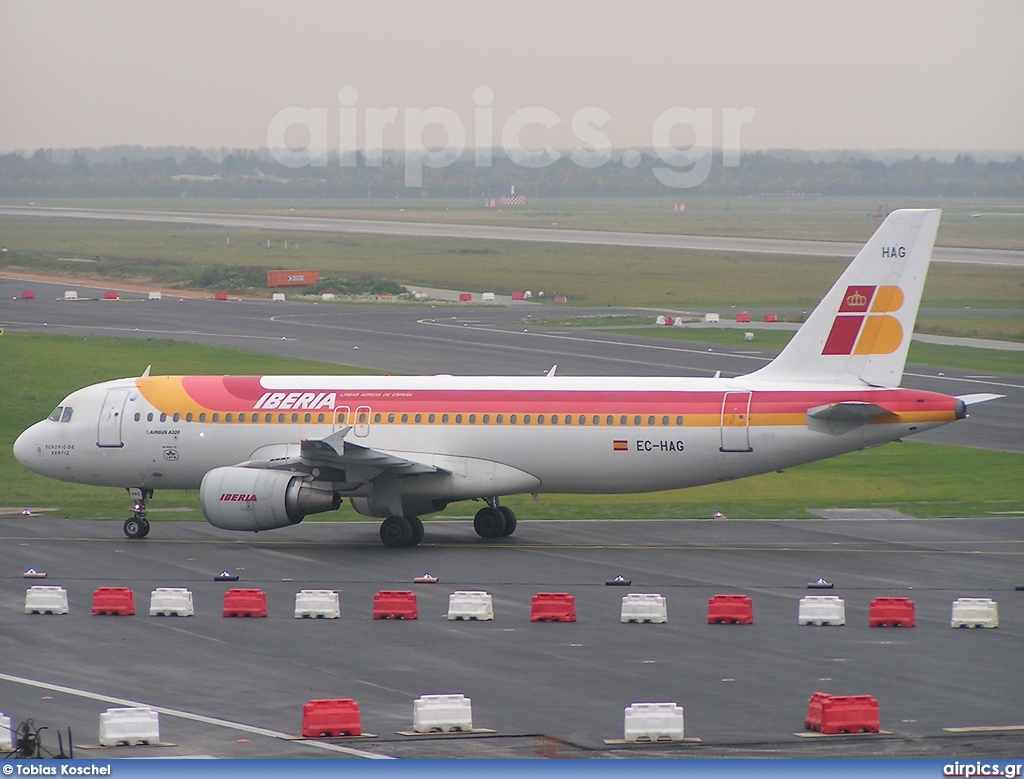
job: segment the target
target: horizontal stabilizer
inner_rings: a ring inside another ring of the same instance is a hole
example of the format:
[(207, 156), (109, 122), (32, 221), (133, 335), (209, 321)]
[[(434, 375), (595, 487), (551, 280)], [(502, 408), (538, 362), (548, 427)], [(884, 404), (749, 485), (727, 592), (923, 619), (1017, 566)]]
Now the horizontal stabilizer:
[(883, 407), (873, 403), (851, 401), (831, 404), (809, 409), (807, 413), (809, 429), (839, 435), (861, 426), (884, 418), (897, 416)]
[(989, 393), (975, 393), (977, 394), (972, 394), (956, 396), (958, 400), (962, 401), (967, 406), (1004, 398), (1005, 395)]

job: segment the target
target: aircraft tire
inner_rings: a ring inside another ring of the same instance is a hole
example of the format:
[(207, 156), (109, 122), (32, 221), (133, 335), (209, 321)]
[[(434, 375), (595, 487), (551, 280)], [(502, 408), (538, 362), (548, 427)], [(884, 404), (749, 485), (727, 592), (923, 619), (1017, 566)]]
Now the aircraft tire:
[(147, 537), (150, 531), (150, 522), (146, 519), (139, 520), (141, 526), (141, 530), (139, 538), (143, 538)]
[(517, 525), (517, 519), (515, 514), (510, 508), (503, 506), (498, 507), (505, 520), (505, 525), (504, 530), (501, 535), (506, 537), (510, 536), (515, 532)]
[(385, 546), (395, 548), (409, 546), (413, 536), (413, 527), (411, 522), (403, 516), (392, 516), (385, 519), (380, 526), (380, 537)]
[(423, 541), (424, 535), (424, 526), (422, 520), (418, 517), (413, 516), (407, 517), (412, 529), (412, 534), (409, 546), (414, 546), (418, 545)]
[(126, 536), (131, 539), (139, 539), (145, 537), (149, 530), (149, 523), (145, 520), (132, 518), (125, 521), (123, 527), (123, 531)]
[(505, 518), (501, 511), (488, 506), (479, 510), (476, 514), (474, 520), (474, 528), (476, 532), (480, 537), (489, 539), (493, 538), (497, 538), (503, 535), (505, 530)]

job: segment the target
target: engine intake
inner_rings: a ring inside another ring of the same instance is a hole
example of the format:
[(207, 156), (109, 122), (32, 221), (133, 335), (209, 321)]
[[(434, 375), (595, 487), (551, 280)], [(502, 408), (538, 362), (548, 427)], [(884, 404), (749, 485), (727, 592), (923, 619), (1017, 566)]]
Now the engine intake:
[(246, 531), (268, 530), (298, 524), (306, 515), (336, 510), (341, 506), (341, 496), (337, 492), (314, 487), (305, 482), (302, 476), (293, 472), (235, 467), (220, 467), (210, 471), (204, 476), (200, 488), (200, 501), (203, 512), (210, 524), (223, 529)]

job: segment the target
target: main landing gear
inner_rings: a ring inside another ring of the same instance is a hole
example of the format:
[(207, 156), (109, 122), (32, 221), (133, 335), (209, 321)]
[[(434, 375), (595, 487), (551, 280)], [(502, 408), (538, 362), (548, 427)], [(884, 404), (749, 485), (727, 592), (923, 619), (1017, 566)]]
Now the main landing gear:
[(149, 534), (150, 524), (147, 518), (146, 500), (153, 498), (153, 490), (145, 490), (138, 488), (128, 488), (128, 492), (134, 500), (134, 516), (124, 522), (123, 529), (125, 535), (131, 539), (139, 539), (144, 538)]
[(387, 547), (402, 547), (417, 546), (424, 538), (424, 527), (422, 521), (417, 517), (392, 516), (385, 519), (380, 526), (380, 538)]
[(498, 504), (497, 498), (487, 499), (488, 506), (479, 510), (476, 514), (474, 520), (474, 529), (479, 536), (488, 539), (511, 536), (515, 531), (517, 524), (516, 516), (512, 510)]

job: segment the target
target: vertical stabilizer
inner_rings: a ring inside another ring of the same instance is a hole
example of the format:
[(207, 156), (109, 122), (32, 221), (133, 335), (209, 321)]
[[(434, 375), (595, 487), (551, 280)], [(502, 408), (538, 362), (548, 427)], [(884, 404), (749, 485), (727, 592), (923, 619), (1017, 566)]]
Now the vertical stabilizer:
[(789, 380), (832, 385), (862, 383), (873, 386), (896, 387), (900, 384), (941, 214), (939, 209), (901, 209), (891, 213), (863, 248), (780, 355), (774, 361), (750, 376), (768, 380)]

